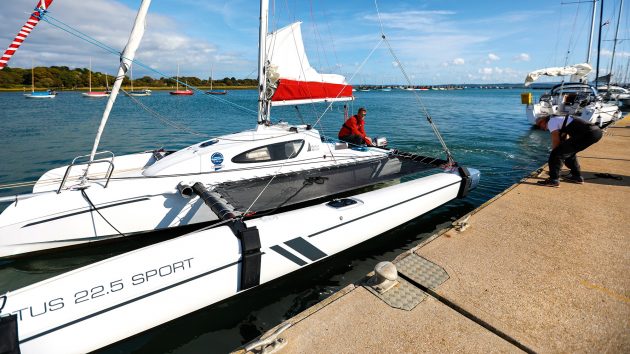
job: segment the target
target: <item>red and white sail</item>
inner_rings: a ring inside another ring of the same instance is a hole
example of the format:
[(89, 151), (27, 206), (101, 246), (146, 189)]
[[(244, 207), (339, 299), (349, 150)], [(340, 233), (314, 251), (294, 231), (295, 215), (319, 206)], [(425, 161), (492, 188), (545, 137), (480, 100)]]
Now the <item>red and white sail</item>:
[(34, 11), (26, 22), (22, 27), (16, 36), (3, 55), (0, 59), (0, 71), (6, 66), (8, 62), (31, 32), (40, 21), (40, 17), (48, 8), (51, 4), (53, 0), (39, 0), (37, 5)]
[(302, 38), (300, 21), (292, 24), (267, 35), (266, 41), (267, 57), (270, 63), (267, 70), (267, 75), (275, 89), (274, 93), (271, 99), (273, 106), (300, 104), (316, 102), (347, 101), (353, 99), (352, 92), (352, 86), (347, 83), (344, 76), (335, 74), (321, 74), (311, 67), (306, 55)]

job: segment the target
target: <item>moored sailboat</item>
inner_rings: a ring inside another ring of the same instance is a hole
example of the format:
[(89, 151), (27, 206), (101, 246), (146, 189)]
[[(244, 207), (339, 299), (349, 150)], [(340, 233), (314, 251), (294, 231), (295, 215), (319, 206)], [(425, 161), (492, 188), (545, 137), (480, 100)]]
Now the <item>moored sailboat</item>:
[(83, 97), (90, 98), (102, 98), (110, 96), (108, 91), (92, 91), (92, 61), (90, 56), (89, 69), (89, 88), (88, 92), (82, 93)]
[(227, 94), (227, 90), (213, 90), (213, 67), (211, 67), (210, 84), (210, 90), (205, 92), (207, 93), (205, 94), (216, 95), (223, 95)]
[(172, 91), (168, 92), (172, 95), (181, 96), (189, 96), (194, 94), (194, 91), (190, 90), (191, 89), (180, 90), (179, 87), (179, 63), (177, 66), (176, 85), (176, 90), (174, 91)]
[[(539, 117), (555, 115), (570, 115), (583, 121), (603, 127), (621, 118), (621, 112), (616, 104), (606, 103), (595, 87), (588, 84), (587, 76), (593, 70), (590, 64), (592, 41), (594, 30), (596, 7), (596, 1), (594, 1), (591, 19), (591, 28), (586, 59), (585, 63), (540, 69), (529, 73), (526, 77), (524, 84), (526, 88), (542, 76), (557, 77), (570, 76), (569, 81), (554, 85), (550, 91), (542, 95), (537, 103), (533, 103), (532, 93), (522, 93), (522, 104), (526, 104), (526, 116), (531, 125), (536, 125), (536, 121)], [(599, 40), (601, 41), (601, 34)]]
[[(79, 353), (95, 350), (313, 264), (432, 210), (454, 198), (463, 197), (479, 182), (479, 172), (457, 165), (445, 145), (446, 160), (374, 146), (353, 146), (323, 138), (311, 125), (272, 124), (270, 109), (274, 106), (352, 100), (352, 89), (341, 75), (319, 73), (308, 64), (298, 23), (267, 34), (268, 2), (261, 0), (259, 49), (259, 106), (256, 129), (207, 140), (175, 152), (160, 151), (120, 156), (97, 151), (101, 135), (122, 82), (137, 50), (150, 0), (143, 0), (129, 42), (122, 53), (120, 68), (89, 158), (44, 174), (30, 195), (15, 196), (15, 202), (0, 215), (0, 248), (4, 256), (32, 250), (33, 243), (53, 247), (128, 235), (135, 232), (213, 220), (218, 221), (213, 227), (110, 258), (0, 296), (0, 309), (5, 327), (17, 334), (2, 345), (18, 349), (23, 353)], [(434, 174), (359, 194), (357, 188), (430, 171)], [(254, 211), (267, 211), (268, 216), (257, 216)]]
[(35, 91), (34, 74), (34, 65), (32, 65), (31, 72), (31, 92), (29, 93), (24, 94), (25, 98), (36, 99), (38, 99), (55, 98), (57, 94), (54, 90), (49, 89), (45, 91)]

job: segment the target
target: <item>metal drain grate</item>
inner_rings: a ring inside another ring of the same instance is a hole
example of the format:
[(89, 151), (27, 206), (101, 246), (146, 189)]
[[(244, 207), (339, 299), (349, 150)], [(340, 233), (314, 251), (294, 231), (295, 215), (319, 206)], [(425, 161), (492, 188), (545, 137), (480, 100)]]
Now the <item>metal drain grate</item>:
[(383, 294), (380, 294), (366, 283), (364, 287), (390, 306), (396, 308), (409, 311), (414, 308), (427, 297), (427, 294), (410, 283), (401, 278), (398, 278), (398, 284)]
[(412, 254), (397, 262), (396, 265), (398, 272), (403, 274), (414, 281), (430, 289), (434, 289), (449, 279), (448, 273), (442, 268), (436, 264), (421, 257), (415, 254)]

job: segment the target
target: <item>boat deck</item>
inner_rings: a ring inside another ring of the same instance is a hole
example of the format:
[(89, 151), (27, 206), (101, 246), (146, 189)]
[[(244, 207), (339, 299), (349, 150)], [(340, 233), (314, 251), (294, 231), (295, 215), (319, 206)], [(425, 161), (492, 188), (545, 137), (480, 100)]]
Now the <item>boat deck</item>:
[[(389, 295), (375, 296), (365, 285), (365, 279), (347, 287), (317, 305), (286, 321), (292, 325), (279, 335), (284, 341), (283, 353), (346, 353), (491, 352), (630, 352), (630, 236), (627, 208), (630, 200), (630, 115), (605, 131), (604, 139), (579, 155), (586, 183), (582, 185), (562, 183), (559, 189), (535, 185), (547, 173), (533, 174), (473, 211), (465, 231), (443, 230), (409, 252), (397, 257), (397, 267), (405, 276)], [(403, 264), (409, 260), (426, 262), (444, 276), (417, 280), (423, 273)], [(600, 172), (620, 179), (597, 177)], [(392, 307), (388, 304), (411, 308), (407, 310)]]

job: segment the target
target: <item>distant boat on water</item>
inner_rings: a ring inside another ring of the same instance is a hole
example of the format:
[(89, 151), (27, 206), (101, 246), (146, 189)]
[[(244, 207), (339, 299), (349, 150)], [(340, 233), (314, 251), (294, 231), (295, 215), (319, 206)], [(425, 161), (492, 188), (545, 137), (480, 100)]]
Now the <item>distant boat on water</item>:
[(150, 89), (138, 90), (134, 90), (133, 85), (133, 71), (131, 66), (130, 68), (130, 89), (131, 90), (126, 93), (130, 96), (139, 97), (146, 96), (150, 96), (152, 92)]
[(177, 67), (176, 84), (176, 90), (174, 91), (172, 91), (168, 92), (172, 95), (183, 96), (189, 96), (194, 94), (194, 92), (193, 91), (189, 89), (183, 90), (179, 90), (179, 63)]
[(207, 93), (205, 94), (216, 95), (223, 95), (227, 94), (227, 91), (225, 90), (213, 90), (213, 67), (211, 67), (210, 84), (210, 90), (205, 92)]
[[(102, 98), (110, 96), (108, 91), (92, 91), (92, 63), (91, 58), (90, 56), (89, 75), (89, 88), (88, 92), (82, 93), (83, 97), (88, 98)], [(106, 75), (106, 79), (107, 81), (107, 77)], [(105, 85), (108, 86), (108, 84)]]
[(56, 91), (52, 90), (42, 91), (37, 91), (37, 93), (34, 89), (34, 65), (32, 65), (31, 74), (31, 81), (32, 85), (31, 89), (31, 93), (28, 93), (24, 94), (25, 98), (34, 98), (38, 99), (43, 98), (55, 98), (57, 94)]

